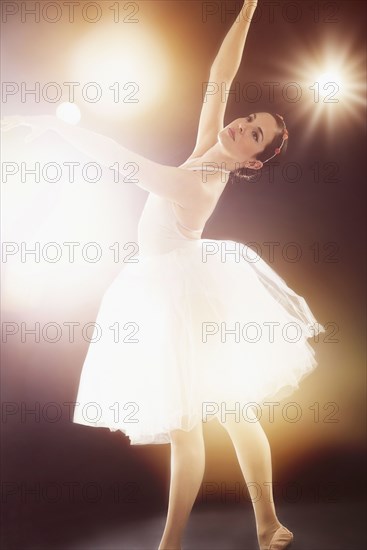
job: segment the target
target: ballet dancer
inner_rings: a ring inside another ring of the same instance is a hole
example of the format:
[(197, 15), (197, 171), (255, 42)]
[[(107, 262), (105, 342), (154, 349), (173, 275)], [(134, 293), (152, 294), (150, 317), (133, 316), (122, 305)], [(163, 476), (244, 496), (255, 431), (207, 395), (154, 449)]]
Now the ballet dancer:
[[(47, 130), (54, 130), (78, 149), (105, 167), (110, 167), (118, 161), (122, 171), (125, 163), (134, 163), (139, 170), (133, 182), (149, 194), (138, 225), (139, 262), (124, 267), (107, 290), (100, 305), (96, 323), (109, 328), (118, 319), (122, 324), (135, 319), (140, 332), (134, 344), (117, 345), (106, 337), (90, 345), (83, 365), (73, 419), (75, 423), (121, 431), (129, 437), (131, 444), (170, 444), (171, 452), (169, 500), (166, 522), (158, 550), (181, 550), (182, 537), (203, 479), (205, 463), (205, 450), (203, 434), (204, 409), (207, 404), (232, 402), (238, 398), (248, 402), (261, 402), (287, 387), (292, 391), (298, 387), (300, 381), (316, 367), (314, 352), (307, 339), (324, 330), (316, 320), (304, 299), (287, 286), (284, 280), (263, 260), (247, 261), (250, 248), (233, 241), (202, 239), (202, 232), (229, 180), (244, 182), (287, 148), (288, 132), (284, 118), (277, 113), (251, 112), (224, 126), (226, 103), (220, 93), (214, 93), (208, 88), (202, 108), (195, 147), (184, 163), (177, 167), (157, 163), (125, 148), (114, 140), (82, 128), (69, 125), (53, 117), (8, 117), (2, 120), (2, 130), (6, 131), (23, 124), (33, 128), (26, 142), (34, 140)], [(293, 534), (278, 520), (271, 487), (272, 479), (271, 451), (267, 437), (252, 407), (248, 407), (246, 418), (216, 412), (211, 419), (216, 417), (231, 438), (245, 482), (258, 487), (267, 488), (267, 495), (252, 500), (259, 550), (284, 550), (292, 542)], [(296, 344), (279, 339), (271, 343), (230, 343), (203, 341), (203, 322), (212, 319), (217, 321), (252, 320), (297, 321), (301, 336)], [(258, 1), (244, 1), (240, 13), (227, 34), (211, 67), (208, 82), (229, 88), (238, 70), (247, 36)], [(112, 415), (111, 404), (118, 402), (136, 404), (137, 422)], [(229, 245), (241, 245), (241, 262), (229, 255), (225, 260), (212, 253), (204, 259), (204, 252)], [(101, 414), (91, 420), (81, 405), (97, 402)], [(151, 128), (153, 140), (157, 129)]]

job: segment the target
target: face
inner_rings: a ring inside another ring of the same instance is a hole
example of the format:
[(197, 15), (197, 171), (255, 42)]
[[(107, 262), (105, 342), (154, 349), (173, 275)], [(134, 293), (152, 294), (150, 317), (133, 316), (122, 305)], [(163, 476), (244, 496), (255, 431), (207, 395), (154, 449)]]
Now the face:
[(241, 163), (247, 160), (255, 160), (257, 157), (279, 132), (276, 122), (273, 116), (265, 112), (260, 113), (253, 113), (243, 118), (236, 119), (219, 132), (218, 139), (224, 154), (235, 161)]

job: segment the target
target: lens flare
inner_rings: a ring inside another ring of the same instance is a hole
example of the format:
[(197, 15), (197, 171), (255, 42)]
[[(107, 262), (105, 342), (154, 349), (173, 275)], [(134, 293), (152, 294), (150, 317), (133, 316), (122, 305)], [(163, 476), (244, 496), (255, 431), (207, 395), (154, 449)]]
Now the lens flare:
[(340, 40), (338, 44), (329, 36), (325, 35), (324, 42), (314, 50), (305, 49), (299, 38), (295, 34), (294, 39), (294, 55), (290, 60), (277, 62), (276, 71), (282, 76), (281, 80), (295, 80), (302, 91), (302, 99), (298, 103), (291, 105), (287, 111), (291, 112), (292, 123), (302, 125), (302, 138), (305, 143), (309, 142), (316, 131), (320, 129), (325, 130), (330, 148), (334, 139), (338, 139), (341, 129), (346, 126), (364, 127), (365, 91), (366, 76), (364, 55), (357, 51), (352, 37), (346, 36), (344, 42)]
[[(343, 92), (342, 87), (342, 79), (339, 73), (333, 70), (330, 70), (325, 72), (319, 76), (315, 78), (315, 81), (318, 85), (318, 92), (323, 99), (329, 97), (331, 100), (333, 95), (341, 96)], [(335, 97), (335, 102), (339, 102), (339, 99)]]

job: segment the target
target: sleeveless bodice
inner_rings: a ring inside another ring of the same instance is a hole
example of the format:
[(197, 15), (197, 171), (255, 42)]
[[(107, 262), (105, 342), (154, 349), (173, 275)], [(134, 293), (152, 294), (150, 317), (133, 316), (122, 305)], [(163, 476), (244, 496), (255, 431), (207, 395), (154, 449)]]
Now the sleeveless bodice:
[(192, 238), (185, 236), (179, 229), (180, 225), (173, 209), (174, 203), (150, 192), (138, 224), (138, 241), (140, 254), (147, 255), (163, 254), (176, 248), (180, 248), (184, 247), (189, 248), (197, 247), (202, 231), (192, 231)]
[[(151, 193), (150, 193), (147, 200), (140, 218), (138, 226), (138, 235), (139, 253), (145, 256), (159, 254), (163, 254), (177, 248), (194, 248), (200, 246), (200, 238), (204, 227), (199, 230), (188, 228), (178, 221), (174, 209), (174, 202)], [(185, 229), (191, 235), (191, 239), (180, 231), (180, 227)], [(195, 167), (189, 167), (185, 170), (199, 170)]]

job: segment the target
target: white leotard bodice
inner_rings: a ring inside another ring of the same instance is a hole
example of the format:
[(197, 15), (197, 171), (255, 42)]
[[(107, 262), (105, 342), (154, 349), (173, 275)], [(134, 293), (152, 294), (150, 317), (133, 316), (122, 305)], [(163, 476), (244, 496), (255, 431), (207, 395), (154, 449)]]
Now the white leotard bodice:
[[(143, 209), (138, 226), (138, 235), (139, 253), (142, 255), (152, 255), (165, 253), (177, 248), (198, 246), (204, 227), (200, 228), (189, 228), (178, 221), (174, 211), (174, 202), (151, 193), (150, 193)], [(189, 167), (183, 169), (196, 171), (203, 169), (196, 167)], [(186, 230), (190, 237), (182, 233), (179, 228)], [(222, 170), (221, 171), (228, 173), (228, 171)]]

